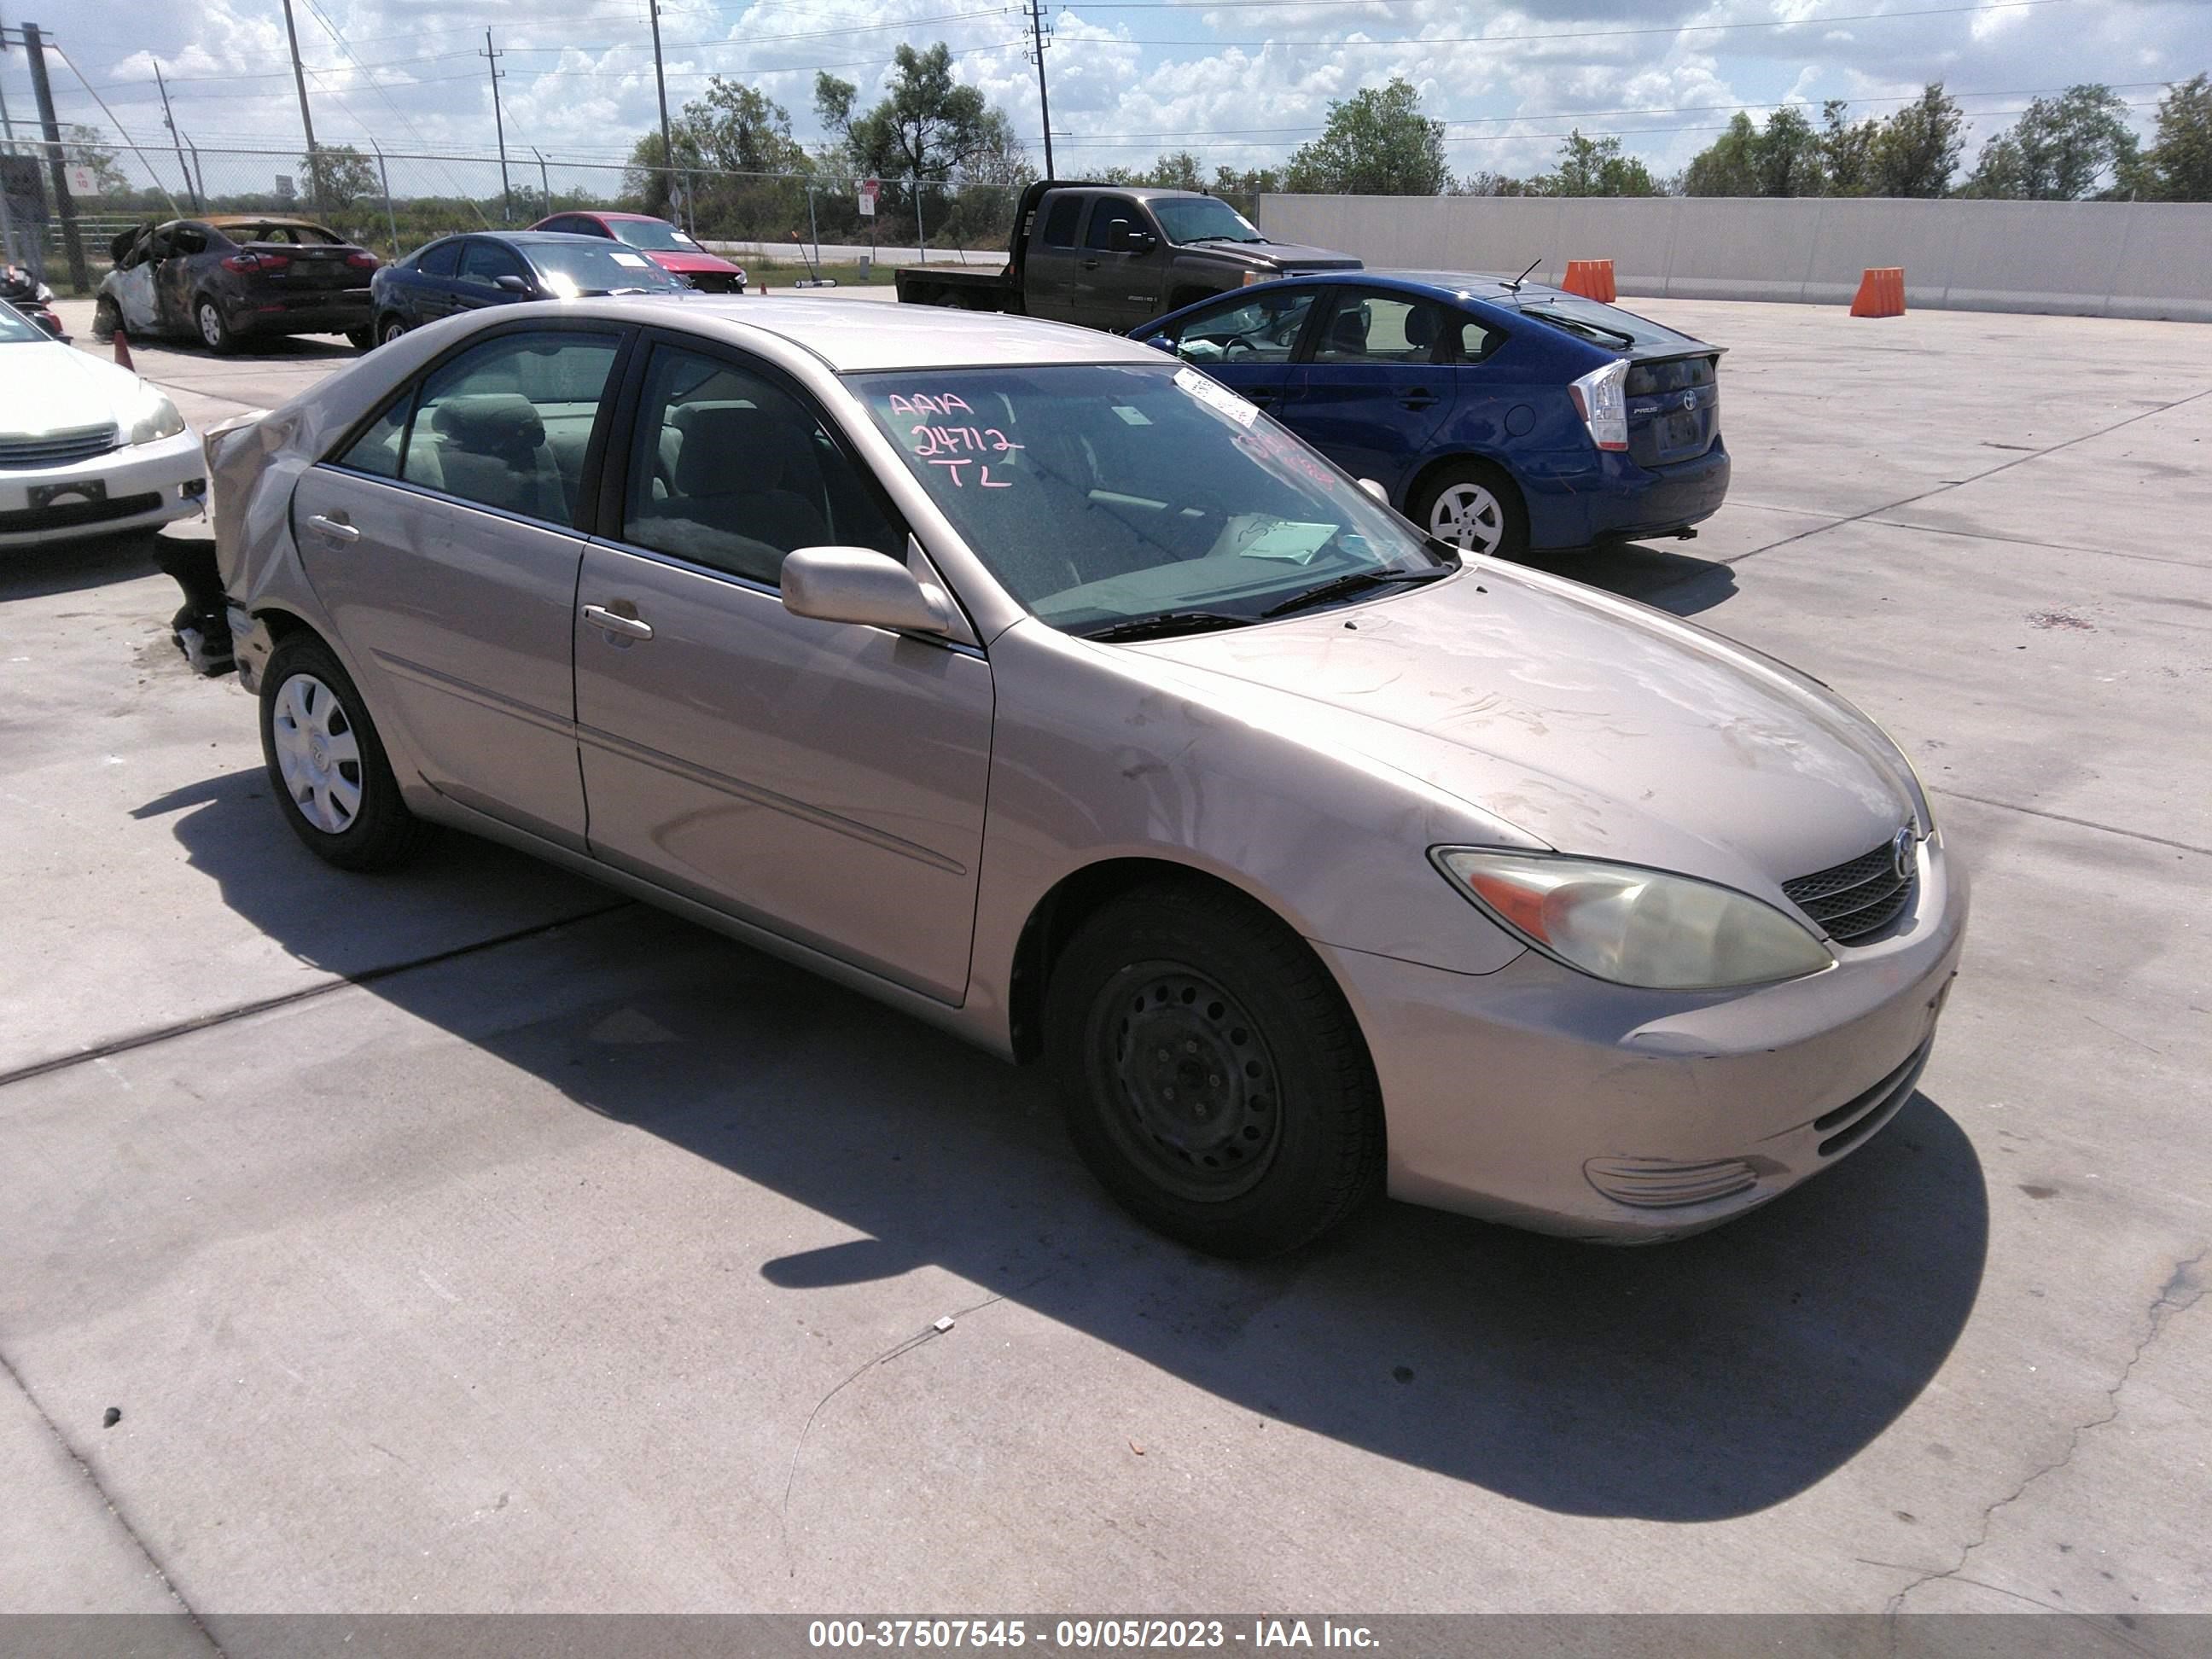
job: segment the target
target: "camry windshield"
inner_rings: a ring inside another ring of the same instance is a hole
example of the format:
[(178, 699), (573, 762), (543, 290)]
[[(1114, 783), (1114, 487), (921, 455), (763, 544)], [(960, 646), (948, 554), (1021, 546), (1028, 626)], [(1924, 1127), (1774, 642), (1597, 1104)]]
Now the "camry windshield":
[(567, 296), (630, 291), (667, 292), (685, 286), (642, 254), (602, 242), (580, 240), (574, 242), (534, 244), (528, 248), (529, 256), (551, 292)]
[(1150, 204), (1168, 240), (1177, 245), (1212, 240), (1251, 243), (1267, 240), (1248, 220), (1225, 202), (1214, 198), (1171, 198), (1156, 199)]
[(1158, 365), (1084, 365), (882, 373), (848, 376), (849, 384), (942, 511), (1004, 586), (1041, 619), (1073, 633), (1129, 637), (1237, 625), (1449, 573), (1456, 565), (1345, 475), (1233, 392), (1194, 369), (1164, 360)]
[(657, 251), (697, 251), (698, 244), (690, 237), (667, 222), (656, 220), (631, 221), (614, 220), (606, 222), (620, 240), (632, 247)]
[(0, 344), (51, 341), (51, 337), (25, 319), (9, 305), (0, 301)]

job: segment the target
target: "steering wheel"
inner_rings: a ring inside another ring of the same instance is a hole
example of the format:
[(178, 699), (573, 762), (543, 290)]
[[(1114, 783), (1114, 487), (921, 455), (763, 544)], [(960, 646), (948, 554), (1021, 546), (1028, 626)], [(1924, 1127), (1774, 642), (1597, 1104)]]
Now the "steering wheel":
[(1232, 337), (1224, 343), (1222, 354), (1224, 362), (1235, 359), (1241, 350), (1245, 355), (1256, 355), (1256, 348), (1248, 337), (1240, 336)]

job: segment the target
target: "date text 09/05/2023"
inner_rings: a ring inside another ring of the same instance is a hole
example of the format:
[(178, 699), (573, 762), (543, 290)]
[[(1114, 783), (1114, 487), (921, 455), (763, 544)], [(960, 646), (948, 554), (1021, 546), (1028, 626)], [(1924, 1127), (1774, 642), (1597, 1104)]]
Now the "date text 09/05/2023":
[(1255, 1619), (1237, 1621), (1212, 1619), (1059, 1619), (1050, 1624), (1018, 1619), (908, 1618), (813, 1620), (808, 1626), (809, 1646), (815, 1648), (1038, 1648), (1048, 1653), (1058, 1650), (1248, 1648), (1252, 1649), (1321, 1648), (1374, 1650), (1381, 1644), (1366, 1626), (1303, 1619)]

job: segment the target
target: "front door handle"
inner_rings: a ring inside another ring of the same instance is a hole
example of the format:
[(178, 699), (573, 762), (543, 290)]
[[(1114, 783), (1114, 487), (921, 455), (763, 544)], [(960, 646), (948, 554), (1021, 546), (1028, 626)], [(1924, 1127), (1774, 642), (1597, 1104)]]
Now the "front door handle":
[(1243, 395), (1248, 401), (1258, 406), (1265, 407), (1276, 400), (1278, 394), (1273, 391), (1263, 389), (1251, 389), (1244, 392)]
[(313, 528), (331, 539), (346, 544), (356, 543), (360, 539), (361, 531), (340, 516), (334, 517), (318, 514), (310, 515), (308, 522)]
[(1097, 269), (1100, 263), (1096, 258), (1085, 258), (1081, 263), (1081, 268), (1087, 270)]
[(612, 635), (641, 641), (650, 640), (654, 635), (650, 624), (634, 616), (628, 616), (595, 604), (586, 604), (581, 607), (581, 614), (586, 622)]
[(1402, 401), (1402, 406), (1409, 410), (1418, 411), (1434, 406), (1439, 400), (1425, 388), (1413, 388)]

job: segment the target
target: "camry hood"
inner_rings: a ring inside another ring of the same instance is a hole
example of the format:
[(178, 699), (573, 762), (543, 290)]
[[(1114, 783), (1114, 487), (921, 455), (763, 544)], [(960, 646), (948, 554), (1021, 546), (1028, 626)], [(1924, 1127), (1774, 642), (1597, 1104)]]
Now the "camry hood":
[(1915, 817), (1908, 768), (1880, 728), (1822, 686), (1751, 651), (1641, 605), (1521, 568), (1472, 560), (1458, 575), (1384, 599), (1261, 625), (1167, 641), (1139, 648), (1188, 672), (1239, 684), (1241, 703), (1257, 687), (1285, 700), (1261, 717), (1293, 721), (1316, 742), (1351, 749), (1451, 794), (1557, 851), (1676, 870), (1759, 892), (1881, 848)]
[(139, 413), (132, 407), (141, 395), (142, 383), (137, 374), (58, 342), (0, 345), (0, 361), (9, 395), (0, 414), (0, 424), (10, 435), (64, 430), (112, 422), (127, 428)]

